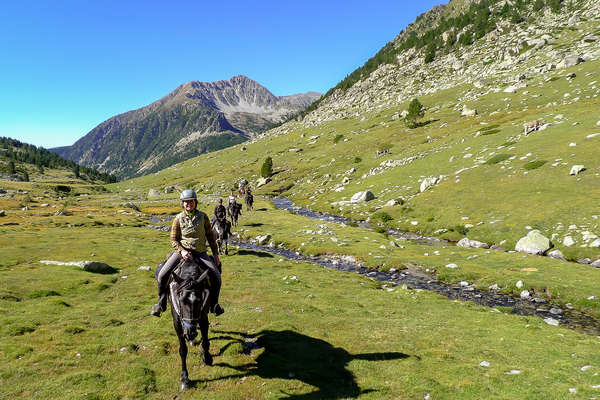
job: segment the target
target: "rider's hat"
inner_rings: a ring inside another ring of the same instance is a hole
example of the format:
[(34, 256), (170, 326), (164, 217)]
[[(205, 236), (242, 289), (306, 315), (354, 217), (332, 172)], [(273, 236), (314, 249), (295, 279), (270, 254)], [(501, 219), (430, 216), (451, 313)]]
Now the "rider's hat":
[(191, 189), (186, 189), (181, 193), (180, 198), (181, 201), (188, 200), (197, 200), (197, 196), (195, 191)]

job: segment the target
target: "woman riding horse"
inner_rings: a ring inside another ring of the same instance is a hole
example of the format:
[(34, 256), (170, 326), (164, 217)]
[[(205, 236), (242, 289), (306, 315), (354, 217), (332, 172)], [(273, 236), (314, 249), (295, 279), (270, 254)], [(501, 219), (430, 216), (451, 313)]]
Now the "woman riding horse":
[[(224, 310), (218, 303), (221, 281), (220, 263), (216, 240), (207, 215), (201, 211), (197, 209), (197, 196), (194, 190), (188, 189), (181, 192), (180, 199), (183, 211), (174, 218), (170, 235), (171, 243), (175, 250), (168, 259), (156, 273), (156, 277), (158, 284), (158, 303), (152, 307), (151, 314), (158, 317), (166, 310), (167, 296), (168, 292), (167, 288), (169, 277), (177, 265), (183, 260), (191, 259), (208, 267), (210, 274), (212, 305), (212, 311), (217, 315), (223, 314)], [(208, 257), (206, 246), (207, 239), (214, 258)]]

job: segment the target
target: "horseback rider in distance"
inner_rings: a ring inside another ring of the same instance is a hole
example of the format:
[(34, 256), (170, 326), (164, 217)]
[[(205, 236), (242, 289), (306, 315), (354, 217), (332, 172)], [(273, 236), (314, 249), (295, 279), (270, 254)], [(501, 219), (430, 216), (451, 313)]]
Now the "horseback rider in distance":
[[(156, 277), (158, 284), (158, 303), (152, 307), (151, 314), (158, 317), (166, 308), (168, 289), (167, 287), (170, 275), (182, 259), (193, 259), (200, 264), (208, 267), (211, 285), (212, 311), (217, 315), (223, 314), (224, 310), (218, 303), (221, 284), (221, 265), (218, 253), (216, 240), (210, 223), (206, 214), (197, 209), (197, 198), (195, 190), (187, 189), (179, 195), (183, 211), (174, 218), (170, 234), (171, 244), (176, 251), (172, 253), (168, 260), (157, 270)], [(206, 240), (209, 244), (213, 255), (213, 259), (206, 253)]]
[(214, 212), (214, 216), (212, 222), (213, 227), (215, 223), (217, 221), (223, 222), (226, 218), (227, 214), (226, 213), (226, 209), (221, 198), (219, 198), (218, 203), (215, 207)]

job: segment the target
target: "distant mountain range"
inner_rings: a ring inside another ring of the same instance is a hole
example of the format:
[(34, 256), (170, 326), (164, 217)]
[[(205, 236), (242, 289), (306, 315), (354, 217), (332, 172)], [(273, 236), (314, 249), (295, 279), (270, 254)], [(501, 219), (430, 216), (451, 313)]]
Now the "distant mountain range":
[(103, 122), (71, 146), (49, 149), (67, 159), (125, 178), (148, 174), (203, 153), (213, 151), (240, 143), (303, 110), (320, 97), (321, 93), (311, 92), (286, 96), (276, 96), (257, 82), (240, 75), (227, 80), (212, 82), (191, 81), (182, 85), (164, 97), (147, 106), (115, 116)]

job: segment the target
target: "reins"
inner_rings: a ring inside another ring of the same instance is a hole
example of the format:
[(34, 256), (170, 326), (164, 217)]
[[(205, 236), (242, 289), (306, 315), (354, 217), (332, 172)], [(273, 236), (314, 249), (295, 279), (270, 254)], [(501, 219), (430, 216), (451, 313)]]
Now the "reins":
[(182, 293), (188, 292), (203, 293), (205, 294), (203, 303), (200, 310), (204, 310), (210, 296), (209, 289), (205, 288), (199, 289), (189, 289), (190, 286), (194, 284), (198, 284), (208, 278), (209, 269), (207, 269), (196, 279), (189, 279), (182, 282), (181, 284), (177, 283), (177, 272), (180, 268), (182, 264), (180, 264), (173, 273), (174, 279), (170, 286), (171, 296), (176, 313), (184, 326), (189, 329), (193, 328), (193, 323), (197, 322), (199, 318), (184, 318), (181, 313), (180, 297)]

